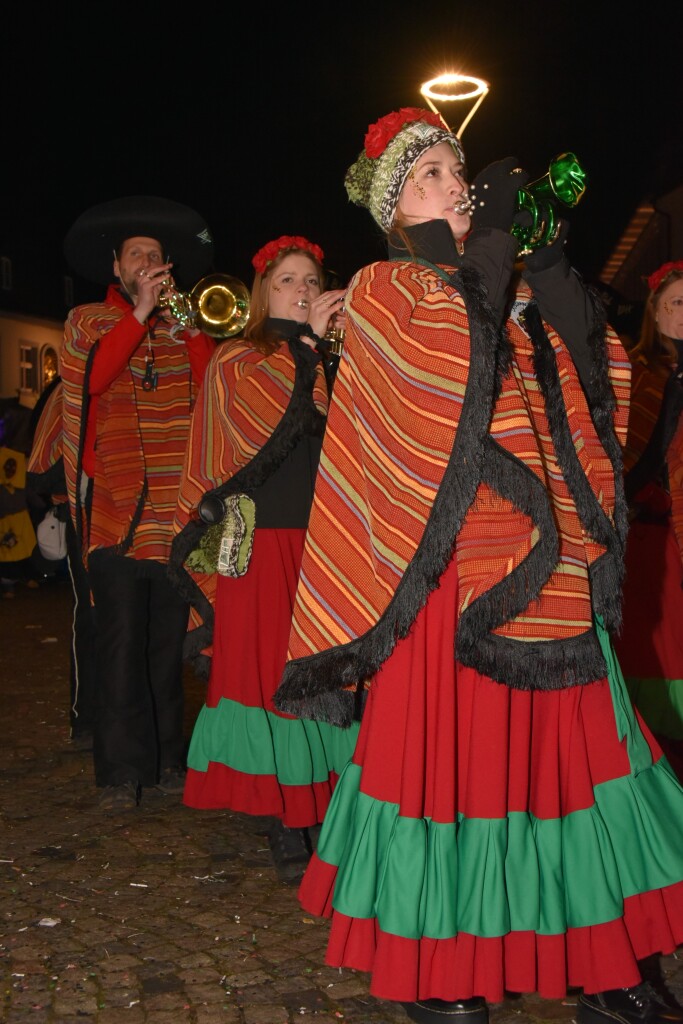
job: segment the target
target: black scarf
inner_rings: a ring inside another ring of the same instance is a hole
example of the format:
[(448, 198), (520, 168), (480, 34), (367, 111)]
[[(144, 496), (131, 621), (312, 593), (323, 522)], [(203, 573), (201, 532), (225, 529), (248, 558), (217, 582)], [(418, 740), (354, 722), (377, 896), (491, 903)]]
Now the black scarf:
[(461, 266), (461, 260), (457, 250), (456, 243), (447, 221), (441, 219), (427, 221), (402, 229), (410, 243), (412, 251), (407, 251), (398, 238), (388, 240), (388, 254), (390, 259), (411, 259), (416, 256), (435, 264), (456, 267)]

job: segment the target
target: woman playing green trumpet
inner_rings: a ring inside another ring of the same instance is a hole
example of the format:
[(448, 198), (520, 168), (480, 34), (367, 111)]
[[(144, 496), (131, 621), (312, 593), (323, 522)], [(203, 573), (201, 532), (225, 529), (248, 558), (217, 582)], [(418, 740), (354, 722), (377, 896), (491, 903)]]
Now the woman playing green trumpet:
[[(683, 940), (683, 793), (658, 745), (629, 702), (609, 637), (619, 629), (626, 516), (621, 460), (628, 410), (629, 364), (618, 338), (565, 256), (566, 223), (555, 242), (531, 253), (517, 275), (517, 195), (529, 178), (512, 156), (482, 170), (469, 189), (461, 142), (428, 110), (408, 108), (383, 117), (368, 129), (363, 151), (345, 176), (349, 198), (368, 210), (387, 235), (388, 257), (360, 269), (349, 284), (344, 352), (335, 382), (299, 578), (287, 664), (275, 701), (279, 710), (344, 726), (362, 716), (357, 748), (339, 780), (298, 895), (305, 910), (332, 917), (326, 963), (370, 972), (372, 994), (404, 1003), (410, 1019), (421, 1024), (487, 1024), (489, 1002), (501, 1002), (506, 992), (534, 992), (558, 1000), (577, 987), (579, 1024), (665, 1024), (683, 1017), (642, 980), (639, 958), (675, 949)], [(474, 192), (473, 213), (463, 209), (463, 198)]]

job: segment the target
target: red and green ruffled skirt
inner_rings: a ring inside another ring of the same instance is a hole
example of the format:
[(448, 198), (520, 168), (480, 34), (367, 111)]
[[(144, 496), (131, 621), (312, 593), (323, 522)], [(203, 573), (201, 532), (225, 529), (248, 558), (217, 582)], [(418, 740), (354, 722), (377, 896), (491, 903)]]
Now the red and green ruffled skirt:
[(683, 566), (680, 552), (671, 520), (648, 523), (634, 521), (630, 526), (626, 554), (626, 577), (624, 591), (624, 625), (615, 647), (632, 700), (653, 732), (679, 778), (683, 781)]
[(559, 999), (573, 986), (591, 992), (635, 985), (641, 980), (637, 961), (651, 954), (672, 952), (683, 940), (683, 791), (656, 743), (633, 710), (606, 635), (600, 637), (610, 670), (608, 680), (552, 692), (515, 691), (453, 661), (457, 587), (452, 563), (411, 629), (373, 681), (354, 756), (339, 778), (316, 848), (299, 890), (300, 903), (310, 913), (331, 917), (326, 963), (371, 973), (370, 991), (381, 999), (407, 1001), (425, 998), (452, 1000), (480, 996), (497, 1003), (509, 992), (533, 992)]
[(305, 531), (301, 529), (264, 529), (256, 529), (249, 568), (242, 578), (219, 577), (216, 598), (213, 656), (206, 700), (195, 723), (188, 753), (188, 769), (183, 801), (187, 806), (204, 809), (224, 808), (253, 815), (279, 817), (287, 827), (306, 827), (321, 822), (339, 775), (353, 753), (359, 726), (341, 729), (327, 724), (283, 715), (274, 709), (272, 699), (283, 672)]

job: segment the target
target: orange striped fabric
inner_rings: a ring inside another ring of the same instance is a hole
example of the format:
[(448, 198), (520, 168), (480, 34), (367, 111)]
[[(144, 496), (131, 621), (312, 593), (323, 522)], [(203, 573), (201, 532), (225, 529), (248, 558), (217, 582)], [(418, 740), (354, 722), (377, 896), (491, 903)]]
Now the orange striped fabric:
[[(534, 351), (529, 337), (512, 321), (508, 326), (514, 352), (511, 374), (506, 378), (492, 417), (490, 435), (505, 451), (531, 469), (547, 493), (559, 540), (557, 563), (540, 595), (522, 612), (493, 631), (497, 634), (524, 641), (570, 639), (591, 629), (594, 615), (591, 599), (590, 568), (605, 552), (605, 547), (587, 534), (576, 512), (576, 504), (562, 470), (550, 432), (543, 394), (535, 382)], [(530, 553), (536, 540), (533, 525), (516, 507), (485, 484), (481, 484), (456, 541), (463, 608), (493, 588)], [(545, 325), (556, 357), (560, 384), (576, 452), (585, 478), (613, 523), (615, 484), (612, 466), (594, 430), (590, 429), (590, 411), (568, 351), (555, 332)], [(628, 366), (621, 356), (613, 365), (621, 394), (621, 410), (618, 420), (623, 441), (628, 385)]]
[(661, 363), (650, 366), (637, 358), (632, 365), (632, 380), (627, 440), (624, 452), (624, 471), (628, 472), (637, 462), (643, 453), (657, 421), (662, 403), (664, 389), (672, 371), (671, 366)]
[[(188, 440), (190, 417), (199, 387), (192, 380), (187, 346), (172, 339), (168, 325), (158, 320), (152, 341), (158, 384), (155, 390), (146, 391), (141, 387), (146, 367), (147, 338), (140, 344), (129, 361), (128, 366), (98, 402), (95, 481), (89, 535), (84, 546), (88, 553), (98, 548), (112, 548), (136, 558), (168, 562), (182, 464)], [(71, 311), (66, 322), (61, 364), (64, 387), (64, 452), (67, 486), (72, 509), (76, 508), (80, 474), (80, 455), (86, 412), (83, 396), (87, 391), (88, 361), (94, 347), (128, 310), (111, 303), (111, 288), (106, 302), (80, 306)]]
[(35, 431), (27, 466), (29, 472), (39, 474), (49, 471), (62, 457), (63, 439), (62, 417), (63, 413), (63, 385), (60, 381), (55, 387), (47, 400), (43, 409)]
[[(633, 367), (633, 378), (627, 444), (624, 456), (624, 463), (626, 472), (633, 467), (645, 450), (658, 418), (666, 385), (671, 375), (673, 366), (665, 364), (646, 365), (642, 360), (635, 360)], [(683, 562), (683, 417), (680, 418), (678, 427), (669, 445), (666, 455), (666, 464), (668, 472), (668, 488), (671, 500), (672, 523)]]
[[(270, 437), (285, 413), (291, 397), (295, 376), (295, 365), (288, 346), (284, 344), (268, 357), (241, 341), (220, 344), (210, 361), (192, 418), (189, 441), (182, 470), (173, 532), (179, 533), (195, 514), (199, 502), (206, 492), (220, 486), (251, 461)], [(322, 364), (317, 367), (312, 399), (318, 411), (325, 415), (327, 410), (327, 392)]]
[[(239, 470), (248, 465), (269, 439), (285, 414), (291, 398), (296, 376), (296, 367), (288, 345), (284, 343), (268, 357), (240, 340), (219, 345), (209, 364), (191, 420), (189, 441), (182, 470), (173, 532), (177, 535), (195, 518), (198, 504), (205, 494), (231, 479)], [(327, 411), (328, 397), (323, 368), (320, 363), (316, 370), (312, 396), (315, 408), (324, 416)], [(210, 605), (215, 606), (216, 575), (187, 571)], [(193, 603), (190, 614), (190, 631), (202, 625), (201, 613)], [(203, 653), (210, 654), (210, 645)]]
[[(348, 321), (344, 351), (335, 382), (298, 587), (283, 691), (293, 695), (299, 666), (309, 673), (302, 688), (313, 693), (315, 668), (306, 669), (305, 660), (335, 648), (341, 653), (359, 637), (371, 637), (416, 556), (450, 459), (458, 472), (458, 451), (464, 442), (466, 391), (483, 371), (473, 354), (464, 297), (432, 269), (385, 261), (361, 269), (352, 282), (346, 300)], [(533, 352), (527, 335), (511, 322), (512, 365), (491, 413), (487, 453), (478, 477), (480, 481), (457, 538), (460, 591), (460, 616), (496, 592), (496, 586), (531, 555), (541, 536), (534, 522), (487, 477), (487, 460), (499, 468), (510, 464), (554, 522), (558, 546), (556, 563), (539, 595), (516, 616), (504, 616), (494, 631), (501, 637), (524, 643), (577, 638), (592, 626), (590, 570), (606, 549), (583, 528), (551, 440), (546, 411), (532, 362)], [(572, 452), (588, 484), (585, 499), (596, 519), (604, 518), (603, 536), (614, 530), (615, 470), (599, 439), (570, 355), (558, 335), (545, 325), (557, 369)], [(613, 410), (611, 426), (621, 445), (625, 442), (631, 365), (616, 334), (608, 327), (606, 359)], [(340, 669), (340, 683), (356, 684), (349, 667)], [(532, 294), (522, 286), (518, 298), (527, 302)]]

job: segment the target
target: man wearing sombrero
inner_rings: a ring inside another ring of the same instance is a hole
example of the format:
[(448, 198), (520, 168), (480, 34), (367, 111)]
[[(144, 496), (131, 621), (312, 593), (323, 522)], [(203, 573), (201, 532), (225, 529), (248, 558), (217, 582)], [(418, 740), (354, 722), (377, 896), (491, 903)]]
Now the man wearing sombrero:
[(169, 282), (191, 286), (210, 269), (213, 255), (212, 237), (202, 217), (187, 206), (153, 196), (124, 197), (89, 209), (73, 225), (65, 238), (64, 253), (71, 268), (84, 279), (108, 286), (105, 300), (72, 308), (66, 320), (61, 365), (64, 388), (64, 460), (70, 509), (83, 551), (94, 605), (97, 636), (98, 703), (94, 732), (94, 769), (103, 810), (134, 809), (145, 786), (182, 793), (184, 770), (182, 651), (189, 610), (166, 577), (180, 472), (187, 443), (191, 410), (215, 342), (159, 304), (161, 295), (168, 295)]

